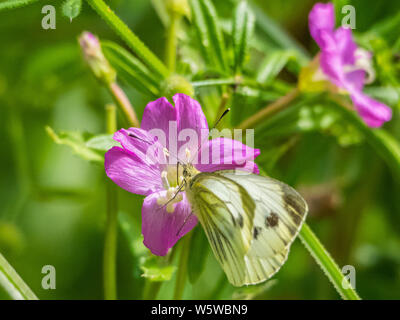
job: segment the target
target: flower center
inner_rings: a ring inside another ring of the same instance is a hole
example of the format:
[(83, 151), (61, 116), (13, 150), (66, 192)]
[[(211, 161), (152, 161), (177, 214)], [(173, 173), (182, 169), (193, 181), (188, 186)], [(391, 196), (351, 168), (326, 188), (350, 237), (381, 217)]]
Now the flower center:
[(170, 187), (167, 191), (166, 196), (164, 196), (157, 198), (157, 204), (161, 206), (165, 206), (166, 204), (166, 210), (169, 214), (174, 212), (174, 204), (179, 202), (183, 200), (183, 196), (181, 193), (177, 193), (178, 188)]
[(353, 65), (346, 65), (344, 66), (344, 70), (346, 73), (359, 70), (362, 70), (366, 72), (366, 78), (365, 83), (367, 84), (372, 83), (375, 79), (375, 71), (372, 64), (371, 55), (369, 52), (361, 48), (357, 48), (355, 52), (355, 64)]

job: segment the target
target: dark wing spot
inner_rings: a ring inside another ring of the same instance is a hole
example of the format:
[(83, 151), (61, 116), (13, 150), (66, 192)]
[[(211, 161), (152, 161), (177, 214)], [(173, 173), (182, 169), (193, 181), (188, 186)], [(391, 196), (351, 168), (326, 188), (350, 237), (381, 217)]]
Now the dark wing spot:
[(240, 213), (237, 219), (238, 224), (239, 223), (240, 228), (243, 228), (244, 224), (243, 217)]
[(256, 241), (261, 231), (261, 227), (255, 226), (253, 229), (253, 237)]
[[(298, 214), (302, 216), (306, 213), (306, 209), (304, 201), (301, 197), (295, 194), (294, 193), (293, 191), (289, 190), (287, 190), (284, 192), (283, 199), (285, 203), (285, 204), (291, 206)], [(290, 191), (292, 192), (288, 192), (288, 191)]]
[(287, 210), (295, 224), (300, 225), (307, 210), (306, 205), (304, 201), (301, 197), (288, 187), (286, 186), (287, 187), (283, 189), (284, 193), (283, 196), (283, 200), (285, 204), (285, 209)]
[(272, 212), (271, 213), (269, 216), (267, 216), (265, 221), (266, 227), (274, 227), (278, 225), (279, 219), (278, 215), (276, 213)]

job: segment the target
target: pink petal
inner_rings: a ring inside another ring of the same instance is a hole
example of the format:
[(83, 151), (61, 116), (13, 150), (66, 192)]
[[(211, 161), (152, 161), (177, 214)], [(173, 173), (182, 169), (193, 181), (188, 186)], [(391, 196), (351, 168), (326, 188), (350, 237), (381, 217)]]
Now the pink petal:
[(345, 87), (346, 87), (348, 91), (352, 92), (353, 91), (362, 91), (364, 86), (366, 74), (367, 73), (363, 70), (357, 70), (350, 72), (346, 73), (345, 78)]
[(355, 54), (357, 47), (357, 46), (353, 40), (352, 34), (352, 30), (348, 28), (339, 27), (334, 33), (334, 38), (336, 42), (336, 47), (342, 58), (342, 63), (345, 65), (354, 65), (355, 63)]
[(167, 254), (169, 249), (174, 246), (177, 241), (194, 227), (197, 223), (197, 217), (193, 214), (185, 221), (192, 211), (184, 193), (183, 194), (183, 200), (179, 202), (175, 205), (175, 209), (173, 213), (168, 213), (165, 208), (161, 207), (157, 202), (157, 198), (162, 196), (165, 197), (167, 191), (162, 191), (148, 195), (145, 199), (142, 208), (142, 233), (144, 237), (144, 245), (151, 250), (152, 253), (156, 255), (163, 256)]
[(154, 129), (159, 129), (164, 135), (164, 139), (158, 139), (163, 146), (168, 148), (170, 121), (177, 121), (177, 111), (168, 100), (164, 97), (163, 97), (149, 103), (145, 108), (143, 114), (141, 125), (141, 129), (148, 131), (154, 136)]
[(177, 112), (179, 140), (178, 145), (179, 156), (182, 160), (185, 156), (185, 150), (187, 147), (193, 156), (197, 153), (199, 147), (202, 141), (207, 139), (208, 135), (208, 126), (206, 118), (199, 103), (191, 97), (184, 94), (178, 93), (173, 98)]
[(361, 92), (354, 91), (350, 96), (360, 116), (361, 116), (368, 126), (373, 127), (379, 127), (385, 122), (389, 121), (392, 116), (392, 112), (391, 108), (380, 102), (373, 99)]
[(321, 3), (316, 3), (312, 9), (309, 14), (309, 24), (310, 34), (321, 48), (322, 43), (321, 36), (321, 31), (333, 32), (335, 21), (334, 8), (332, 3), (325, 4)]
[(115, 183), (122, 188), (128, 191), (136, 194), (147, 195), (163, 188), (160, 171), (156, 165), (151, 166), (138, 156), (135, 154), (118, 147), (112, 147), (105, 155), (105, 170), (108, 177)]
[(142, 161), (146, 163), (150, 166), (157, 163), (164, 163), (165, 160), (163, 152), (163, 146), (155, 140), (157, 139), (146, 131), (142, 129), (136, 128), (130, 128), (128, 129), (122, 129), (118, 131), (114, 134), (113, 139), (121, 143), (122, 147), (127, 151), (134, 154), (139, 157)]
[(217, 138), (206, 142), (202, 148), (199, 154), (196, 166), (197, 169), (202, 172), (211, 172), (219, 170), (224, 170), (239, 169), (251, 172), (258, 173), (258, 168), (254, 161), (254, 160), (260, 153), (260, 149), (254, 149), (235, 140), (224, 138)]

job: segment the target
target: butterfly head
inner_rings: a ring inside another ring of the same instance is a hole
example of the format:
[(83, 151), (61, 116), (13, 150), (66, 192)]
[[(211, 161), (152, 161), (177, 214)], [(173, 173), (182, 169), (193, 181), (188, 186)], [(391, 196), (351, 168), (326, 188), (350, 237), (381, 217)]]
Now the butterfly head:
[(189, 163), (187, 164), (183, 164), (183, 176), (184, 180), (188, 182), (189, 181), (197, 174), (200, 172), (191, 164)]

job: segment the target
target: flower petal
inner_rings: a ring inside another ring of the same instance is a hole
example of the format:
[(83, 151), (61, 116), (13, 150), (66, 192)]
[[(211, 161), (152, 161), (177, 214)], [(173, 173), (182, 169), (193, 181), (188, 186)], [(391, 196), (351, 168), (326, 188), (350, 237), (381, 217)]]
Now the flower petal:
[(146, 106), (144, 110), (141, 124), (141, 128), (152, 133), (154, 129), (160, 129), (164, 135), (164, 139), (159, 139), (160, 143), (165, 147), (168, 148), (169, 132), (170, 121), (177, 121), (177, 113), (176, 109), (168, 101), (165, 97), (163, 97), (151, 102)]
[(321, 3), (316, 3), (312, 9), (309, 14), (309, 27), (310, 33), (313, 38), (320, 47), (322, 46), (321, 31), (333, 32), (335, 21), (334, 8), (332, 3), (325, 4)]
[(368, 126), (373, 127), (379, 127), (385, 122), (389, 121), (392, 116), (392, 112), (391, 108), (380, 102), (373, 99), (361, 92), (354, 91), (350, 96), (360, 116), (361, 116)]
[(151, 166), (138, 156), (135, 154), (118, 147), (112, 147), (105, 155), (105, 170), (108, 177), (115, 183), (122, 188), (128, 191), (136, 194), (147, 195), (157, 191), (163, 188), (160, 171), (159, 171), (157, 166)]
[(138, 128), (130, 128), (128, 129), (122, 129), (118, 131), (114, 134), (113, 139), (121, 143), (122, 147), (128, 152), (132, 153), (139, 157), (142, 161), (150, 166), (161, 164), (165, 164), (166, 160), (163, 151), (163, 147), (160, 143), (156, 141), (156, 138), (146, 131), (142, 129)]
[(357, 45), (356, 44), (353, 40), (352, 34), (352, 30), (348, 28), (339, 27), (334, 33), (334, 37), (336, 44), (337, 49), (341, 56), (343, 64), (346, 65), (354, 65), (355, 63), (355, 53), (357, 49)]
[(175, 204), (175, 209), (173, 213), (168, 213), (165, 208), (160, 206), (157, 202), (158, 197), (166, 197), (166, 191), (162, 191), (151, 194), (146, 197), (143, 203), (142, 210), (142, 233), (144, 237), (144, 245), (151, 250), (152, 253), (156, 255), (163, 256), (167, 254), (169, 249), (174, 246), (177, 241), (194, 227), (197, 223), (197, 217), (193, 214), (189, 217), (192, 210), (183, 192), (183, 200)]
[(254, 161), (254, 160), (260, 153), (260, 149), (254, 149), (238, 141), (226, 138), (218, 138), (207, 141), (204, 145), (201, 150), (198, 157), (197, 162), (195, 165), (198, 170), (202, 172), (211, 172), (219, 170), (224, 170), (239, 169), (251, 172), (258, 173), (258, 168)]
[[(201, 143), (204, 140), (208, 137), (208, 126), (207, 121), (200, 104), (196, 100), (185, 94), (177, 93), (173, 98), (177, 112), (178, 124), (178, 132), (181, 136), (178, 142), (178, 153), (181, 160), (185, 155), (185, 149), (188, 148), (192, 156), (196, 154)], [(184, 141), (181, 139), (187, 139)]]

